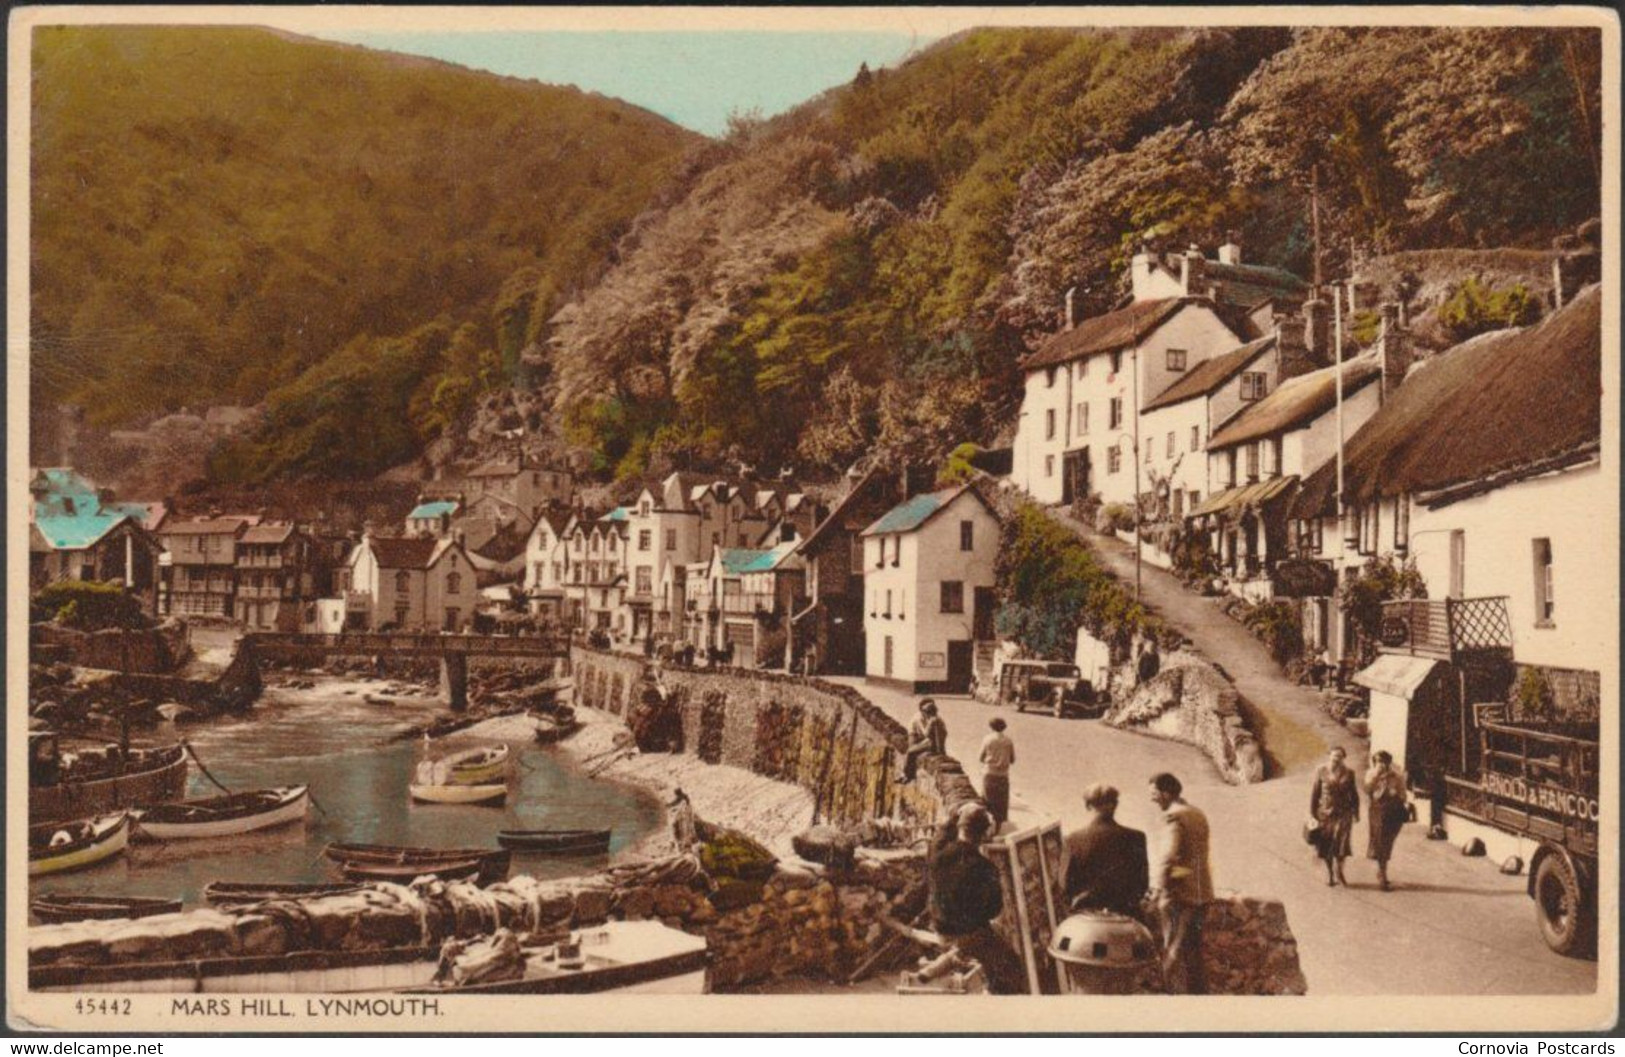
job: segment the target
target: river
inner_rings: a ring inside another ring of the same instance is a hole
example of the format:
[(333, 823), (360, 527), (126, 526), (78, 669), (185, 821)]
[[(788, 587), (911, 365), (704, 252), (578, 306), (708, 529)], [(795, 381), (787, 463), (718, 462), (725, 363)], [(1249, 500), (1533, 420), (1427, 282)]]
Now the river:
[[(305, 822), (238, 836), (157, 843), (133, 842), (124, 856), (83, 871), (33, 878), (32, 891), (180, 897), (189, 905), (201, 903), (201, 889), (211, 881), (331, 881), (340, 879), (321, 851), (331, 841), (444, 846), (495, 846), (498, 829), (613, 828), (609, 855), (561, 858), (514, 853), (512, 872), (549, 878), (591, 873), (606, 865), (608, 858), (662, 825), (663, 809), (652, 797), (630, 788), (589, 778), (566, 757), (533, 743), (515, 743), (505, 807), (412, 804), (406, 792), (410, 775), (423, 754), (422, 740), (393, 741), (391, 737), (427, 719), (441, 707), (431, 696), (400, 697), (392, 707), (366, 704), (362, 695), (379, 684), (325, 678), (310, 690), (269, 687), (249, 714), (173, 730), (172, 737), (185, 736), (211, 774), (232, 791), (300, 784), (310, 784), (313, 802)], [(194, 761), (189, 768), (189, 797), (218, 794)], [(454, 736), (436, 754), (495, 742)]]

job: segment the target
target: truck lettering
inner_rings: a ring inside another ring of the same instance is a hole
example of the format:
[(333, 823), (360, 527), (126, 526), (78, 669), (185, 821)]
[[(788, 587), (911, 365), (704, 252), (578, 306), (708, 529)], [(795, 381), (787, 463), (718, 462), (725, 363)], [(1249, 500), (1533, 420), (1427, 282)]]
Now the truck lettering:
[(1488, 796), (1514, 801), (1547, 812), (1590, 821), (1600, 820), (1600, 807), (1597, 799), (1587, 797), (1559, 788), (1529, 783), (1524, 778), (1491, 773), (1482, 775), (1481, 787)]

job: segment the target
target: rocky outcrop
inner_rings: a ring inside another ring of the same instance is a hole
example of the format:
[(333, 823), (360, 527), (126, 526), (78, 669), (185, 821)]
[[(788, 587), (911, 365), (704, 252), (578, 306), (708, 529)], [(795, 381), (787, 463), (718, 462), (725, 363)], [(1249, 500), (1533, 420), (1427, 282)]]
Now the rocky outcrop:
[(1102, 718), (1109, 725), (1162, 737), (1198, 747), (1207, 754), (1227, 781), (1236, 784), (1259, 782), (1265, 778), (1264, 757), (1258, 740), (1239, 709), (1236, 689), (1216, 668), (1193, 652), (1181, 651), (1169, 655), (1158, 675), (1138, 685)]
[(51, 623), (40, 623), (30, 626), (30, 645), (38, 656), (80, 667), (102, 669), (128, 673), (169, 673), (180, 667), (190, 656), (185, 621), (170, 620), (152, 628), (84, 631)]

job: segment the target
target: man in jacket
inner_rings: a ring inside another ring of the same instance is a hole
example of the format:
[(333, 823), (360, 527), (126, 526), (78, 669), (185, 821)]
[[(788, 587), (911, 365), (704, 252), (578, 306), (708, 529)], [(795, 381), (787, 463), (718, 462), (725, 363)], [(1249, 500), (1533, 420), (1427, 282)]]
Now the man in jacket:
[(947, 730), (933, 699), (925, 698), (919, 704), (919, 714), (911, 725), (909, 732), (909, 742), (899, 783), (913, 782), (920, 757), (929, 754), (941, 755), (946, 753)]
[(966, 804), (944, 825), (933, 848), (927, 877), (930, 915), (933, 929), (966, 956), (981, 963), (991, 994), (1021, 994), (1027, 992), (1026, 972), (1021, 960), (990, 924), (1002, 909), (1002, 889), (997, 869), (979, 850), (994, 825), (991, 815), (977, 803)]
[(1064, 892), (1072, 910), (1106, 910), (1135, 917), (1141, 917), (1141, 905), (1149, 885), (1149, 868), (1145, 833), (1117, 824), (1114, 817), (1119, 801), (1119, 791), (1110, 785), (1094, 784), (1084, 791), (1085, 804), (1093, 817), (1086, 826), (1067, 835), (1065, 841)]
[(1209, 862), (1209, 829), (1205, 814), (1182, 800), (1182, 783), (1170, 773), (1160, 773), (1151, 780), (1151, 799), (1164, 812), (1163, 853), (1152, 882), (1161, 919), (1164, 944), (1163, 969), (1166, 984), (1173, 993), (1205, 994), (1207, 989), (1202, 956), (1202, 931), (1205, 906), (1214, 897)]

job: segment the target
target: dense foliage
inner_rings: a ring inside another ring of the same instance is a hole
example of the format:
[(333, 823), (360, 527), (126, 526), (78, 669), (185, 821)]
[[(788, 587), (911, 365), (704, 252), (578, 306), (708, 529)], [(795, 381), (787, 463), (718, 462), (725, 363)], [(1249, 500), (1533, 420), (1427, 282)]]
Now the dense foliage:
[(1082, 626), (1094, 636), (1124, 652), (1136, 636), (1150, 636), (1160, 642), (1168, 636), (1163, 621), (1147, 612), (1071, 531), (1049, 518), (1039, 506), (1023, 501), (1005, 517), (996, 565), (996, 590), (1000, 606), (995, 616), (999, 636), (1018, 642), (1028, 654), (1049, 659), (1070, 660), (1074, 654), (1077, 630)]
[(142, 610), (139, 600), (118, 584), (69, 580), (51, 583), (40, 589), (30, 600), (30, 619), (35, 622), (56, 621), (68, 627), (86, 631), (110, 629), (138, 629), (150, 626), (150, 621)]
[(602, 467), (627, 475), (673, 463), (732, 459), (837, 468), (867, 454), (938, 461), (960, 441), (992, 442), (1014, 415), (1016, 358), (1055, 327), (1066, 290), (1076, 287), (1081, 312), (1105, 311), (1123, 294), (1127, 261), (1142, 239), (1210, 247), (1237, 231), (1250, 259), (1311, 272), (1309, 194), (1319, 184), (1327, 275), (1343, 268), (1352, 242), (1375, 252), (1432, 245), (1540, 244), (1598, 210), (1598, 43), (1596, 34), (1508, 30), (1043, 30), (974, 30), (941, 43), (893, 70), (861, 71), (851, 84), (767, 124), (742, 123), (665, 205), (641, 218), (615, 266), (554, 334), (560, 398), (577, 442), (603, 454)]
[(1460, 284), (1439, 309), (1439, 321), (1450, 341), (1459, 342), (1491, 330), (1529, 325), (1540, 317), (1540, 300), (1521, 284), (1514, 284), (1503, 290), (1485, 285), (1472, 276)]
[(1423, 599), (1427, 597), (1426, 583), (1413, 561), (1397, 561), (1390, 556), (1370, 558), (1343, 586), (1340, 606), (1350, 617), (1364, 656), (1369, 657), (1375, 653), (1375, 645), (1379, 640), (1384, 602), (1407, 599)]
[[(40, 29), (34, 34), (32, 299), (34, 399), (83, 403), (97, 425), (139, 421), (184, 405), (258, 402), (269, 393), (277, 427), (293, 417), (298, 429), (233, 453), (223, 466), (235, 475), (350, 474), (379, 470), (462, 414), (476, 390), (511, 376), (525, 344), (536, 339), (560, 296), (594, 277), (619, 233), (667, 177), (692, 136), (646, 111), (580, 92), (250, 28), (78, 26)], [(380, 384), (388, 389), (354, 406), (346, 398)], [(374, 441), (354, 429), (361, 421), (391, 433)], [(412, 332), (442, 318), (433, 338)]]

